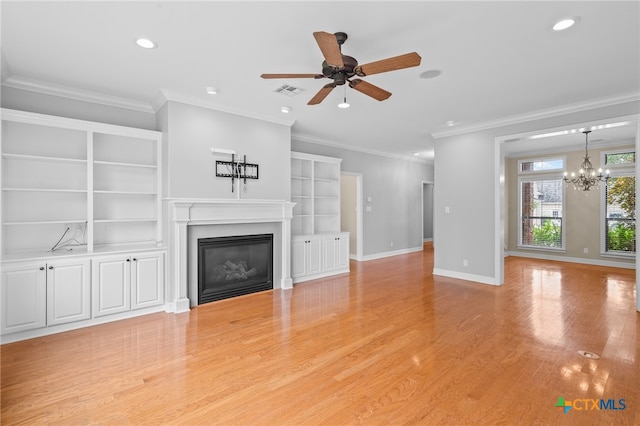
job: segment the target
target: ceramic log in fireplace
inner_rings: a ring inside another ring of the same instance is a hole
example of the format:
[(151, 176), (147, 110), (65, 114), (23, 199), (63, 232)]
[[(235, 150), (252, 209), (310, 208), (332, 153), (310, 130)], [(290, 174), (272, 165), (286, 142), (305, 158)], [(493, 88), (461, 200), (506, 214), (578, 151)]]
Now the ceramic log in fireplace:
[(248, 235), (208, 238), (198, 239), (198, 305), (214, 301), (261, 291), (273, 289), (273, 234), (263, 234), (259, 235)]

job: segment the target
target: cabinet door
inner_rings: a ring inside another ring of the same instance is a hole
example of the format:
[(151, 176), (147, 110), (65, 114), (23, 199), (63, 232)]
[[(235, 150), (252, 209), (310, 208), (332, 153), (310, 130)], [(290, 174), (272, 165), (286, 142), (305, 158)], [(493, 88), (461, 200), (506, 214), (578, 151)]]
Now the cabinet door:
[(337, 269), (349, 268), (349, 233), (345, 234), (341, 234), (337, 242), (337, 254), (336, 259), (337, 265)]
[(56, 325), (90, 318), (90, 289), (89, 260), (74, 260), (70, 261), (55, 261), (47, 264), (47, 326)]
[(293, 238), (292, 243), (292, 251), (291, 255), (292, 257), (291, 261), (292, 269), (291, 274), (292, 278), (301, 277), (306, 275), (306, 251), (307, 240), (303, 238)]
[(46, 327), (46, 273), (44, 264), (32, 264), (28, 265), (3, 267), (1, 286), (2, 310), (0, 331), (3, 335), (42, 327)]
[(155, 306), (163, 303), (164, 299), (163, 295), (164, 283), (164, 262), (163, 253), (146, 253), (132, 256), (131, 269), (131, 281), (132, 297), (131, 304), (133, 309)]
[(118, 255), (114, 256), (106, 256), (94, 260), (92, 285), (93, 291), (93, 316), (96, 317), (130, 310), (131, 293), (130, 292), (130, 258), (125, 255)]
[(322, 272), (322, 238), (309, 238), (307, 245), (307, 256), (306, 254), (307, 262), (307, 275), (316, 274)]
[(337, 269), (337, 259), (338, 241), (336, 236), (328, 236), (323, 238), (324, 258), (324, 271), (327, 272)]

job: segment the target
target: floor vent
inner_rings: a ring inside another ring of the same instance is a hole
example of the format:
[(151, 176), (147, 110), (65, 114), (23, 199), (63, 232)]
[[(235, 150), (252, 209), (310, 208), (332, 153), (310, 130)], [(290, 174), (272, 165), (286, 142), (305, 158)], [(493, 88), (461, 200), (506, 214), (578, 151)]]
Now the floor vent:
[(579, 353), (578, 354), (586, 358), (598, 360), (596, 359), (600, 359), (600, 356), (597, 354), (592, 352), (581, 350), (577, 352)]

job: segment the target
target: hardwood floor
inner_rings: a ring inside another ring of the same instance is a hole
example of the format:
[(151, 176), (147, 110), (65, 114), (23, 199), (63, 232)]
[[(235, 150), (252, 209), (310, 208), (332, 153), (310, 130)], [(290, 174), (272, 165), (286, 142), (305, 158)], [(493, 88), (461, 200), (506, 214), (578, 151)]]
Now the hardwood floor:
[[(161, 313), (2, 346), (1, 424), (181, 424), (266, 425), (305, 424), (311, 425), (488, 424), (640, 424), (640, 316), (635, 309), (635, 271), (519, 258), (506, 258), (506, 285), (498, 287), (433, 276), (433, 251), (352, 264), (352, 274), (303, 283), (288, 291), (270, 291), (207, 304), (180, 315)], [(598, 360), (581, 357), (576, 351), (589, 350), (602, 356)], [(559, 396), (574, 406), (565, 415), (558, 403)], [(603, 398), (606, 409), (596, 410)]]

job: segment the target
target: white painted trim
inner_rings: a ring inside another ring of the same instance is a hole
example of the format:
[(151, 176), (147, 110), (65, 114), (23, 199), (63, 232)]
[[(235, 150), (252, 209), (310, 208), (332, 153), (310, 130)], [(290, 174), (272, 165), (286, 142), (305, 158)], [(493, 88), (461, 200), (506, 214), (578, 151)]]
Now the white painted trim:
[(394, 256), (406, 254), (423, 251), (423, 247), (421, 245), (420, 247), (416, 247), (387, 252), (377, 253), (376, 254), (363, 256), (362, 261), (368, 261), (380, 259)]
[(72, 99), (132, 110), (151, 114), (155, 113), (152, 107), (149, 103), (132, 99), (113, 96), (105, 94), (42, 81), (19, 76), (11, 76), (2, 82), (2, 86), (24, 90)]
[(433, 240), (433, 238), (424, 238), (423, 241), (423, 243), (430, 242), (434, 241)]
[(291, 139), (303, 142), (335, 147), (351, 151), (360, 152), (383, 157), (427, 164), (434, 165), (434, 160), (422, 159), (412, 155), (408, 156), (396, 155), (379, 151), (359, 148), (353, 146), (336, 143), (318, 139), (298, 134), (292, 134)]
[(592, 109), (610, 106), (623, 103), (638, 101), (640, 100), (640, 96), (636, 92), (612, 97), (596, 99), (586, 102), (566, 105), (564, 106), (527, 113), (484, 122), (474, 123), (439, 132), (434, 132), (430, 135), (435, 139), (473, 132), (511, 125), (536, 120), (554, 117), (561, 115), (585, 111)]
[(291, 127), (295, 123), (295, 119), (285, 119), (273, 116), (249, 112), (217, 104), (193, 97), (171, 92), (165, 89), (161, 89), (160, 93), (155, 97), (152, 103), (155, 112), (157, 112), (166, 102), (171, 101), (228, 113), (245, 117), (288, 126)]
[(510, 251), (505, 253), (505, 257), (509, 256), (527, 258), (575, 263), (598, 266), (631, 269), (636, 269), (636, 265), (632, 263), (628, 263), (613, 261), (581, 258), (562, 256), (552, 255), (554, 254), (523, 252)]
[(484, 276), (453, 271), (435, 268), (433, 270), (433, 275), (435, 275), (458, 279), (475, 282), (484, 284), (499, 286), (501, 283), (496, 282), (495, 278), (491, 277)]

